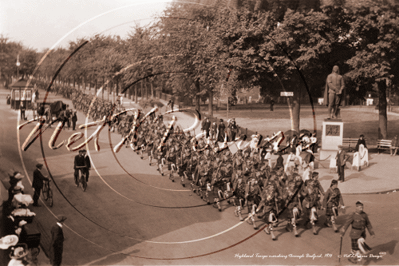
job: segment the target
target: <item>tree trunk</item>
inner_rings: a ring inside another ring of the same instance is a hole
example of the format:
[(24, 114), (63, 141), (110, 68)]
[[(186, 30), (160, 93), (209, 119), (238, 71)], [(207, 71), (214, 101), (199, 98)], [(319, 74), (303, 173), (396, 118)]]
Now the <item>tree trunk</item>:
[(211, 89), (209, 89), (209, 102), (208, 100), (209, 106), (208, 115), (211, 117), (213, 117), (213, 90)]
[(154, 92), (153, 85), (153, 81), (152, 79), (150, 83), (151, 89), (151, 98), (154, 98)]
[(386, 139), (388, 138), (387, 129), (387, 111), (386, 90), (386, 81), (384, 80), (378, 82), (379, 101), (378, 105), (379, 107), (379, 119), (378, 138), (381, 139)]
[(134, 94), (135, 100), (134, 100), (136, 104), (137, 102), (137, 96), (138, 98), (137, 93), (137, 91), (138, 87), (137, 89), (138, 84), (136, 84), (138, 83), (134, 84), (135, 90), (135, 96)]
[(199, 80), (197, 80), (195, 81), (196, 93), (197, 91), (196, 98), (196, 111), (197, 109), (199, 113), (200, 111), (200, 95), (197, 94), (200, 92), (200, 85)]

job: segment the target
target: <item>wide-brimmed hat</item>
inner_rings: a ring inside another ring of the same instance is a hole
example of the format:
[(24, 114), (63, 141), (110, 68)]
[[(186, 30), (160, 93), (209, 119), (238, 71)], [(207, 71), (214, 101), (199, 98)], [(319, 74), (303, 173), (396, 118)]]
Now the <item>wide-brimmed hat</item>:
[(20, 173), (19, 172), (15, 174), (14, 177), (14, 178), (18, 179), (22, 179), (24, 176)]
[(80, 152), (78, 153), (82, 152), (86, 152), (86, 150), (84, 149), (82, 149), (78, 151)]
[(2, 237), (0, 240), (0, 249), (7, 249), (12, 246), (14, 246), (18, 243), (19, 239), (17, 235), (9, 235)]
[(343, 145), (338, 145), (338, 148), (343, 148)]
[(35, 167), (39, 168), (43, 166), (43, 164), (39, 163), (35, 165), (37, 166)]

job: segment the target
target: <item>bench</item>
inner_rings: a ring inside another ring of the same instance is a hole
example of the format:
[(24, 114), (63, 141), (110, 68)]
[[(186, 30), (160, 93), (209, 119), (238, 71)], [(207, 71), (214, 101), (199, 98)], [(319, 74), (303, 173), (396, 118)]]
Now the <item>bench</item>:
[(349, 151), (353, 151), (355, 148), (357, 144), (358, 140), (358, 138), (343, 138), (342, 146), (345, 148), (348, 148)]
[(392, 140), (379, 139), (377, 143), (377, 146), (378, 154), (380, 153), (380, 149), (386, 149), (390, 150), (392, 147)]

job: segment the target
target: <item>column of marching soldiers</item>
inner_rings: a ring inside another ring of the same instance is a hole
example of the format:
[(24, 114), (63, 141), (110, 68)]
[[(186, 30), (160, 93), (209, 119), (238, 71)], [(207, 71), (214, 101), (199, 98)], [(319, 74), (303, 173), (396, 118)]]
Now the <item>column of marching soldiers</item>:
[[(317, 172), (311, 172), (305, 180), (299, 173), (299, 169), (309, 166), (301, 160), (288, 159), (285, 165), (278, 164), (271, 168), (271, 162), (265, 158), (266, 151), (270, 153), (273, 143), (263, 140), (259, 141), (258, 145), (231, 152), (229, 148), (221, 149), (218, 144), (219, 136), (212, 136), (197, 138), (189, 132), (183, 132), (179, 126), (168, 128), (163, 121), (163, 116), (154, 114), (140, 124), (134, 139), (129, 137), (132, 128), (136, 122), (137, 114), (126, 114), (115, 117), (109, 124), (112, 131), (116, 131), (126, 140), (124, 145), (129, 146), (143, 159), (148, 159), (149, 165), (155, 165), (162, 176), (166, 174), (173, 183), (177, 178), (183, 187), (188, 186), (206, 202), (221, 211), (231, 204), (235, 206), (234, 213), (241, 221), (245, 220), (257, 230), (259, 220), (265, 223), (265, 231), (275, 241), (274, 229), (279, 223), (279, 218), (286, 217), (286, 230), (298, 236), (298, 220), (304, 220), (304, 229), (312, 229), (313, 234), (317, 235), (318, 210), (326, 208), (326, 218), (325, 226), (332, 227), (336, 233), (338, 230), (335, 223), (339, 205), (343, 206), (343, 201), (336, 182), (332, 182), (331, 187), (326, 195), (319, 181)], [(94, 96), (90, 96), (68, 86), (57, 85), (55, 90), (66, 98), (71, 98), (75, 108), (83, 112), (94, 120), (119, 112), (112, 102), (96, 98), (93, 102)], [(306, 143), (309, 138), (305, 135), (292, 138), (288, 147), (289, 152), (293, 155), (298, 145), (310, 150), (312, 146)], [(165, 137), (169, 128), (174, 132), (168, 136), (166, 141), (160, 149), (161, 142)], [(247, 217), (242, 217), (246, 207)]]

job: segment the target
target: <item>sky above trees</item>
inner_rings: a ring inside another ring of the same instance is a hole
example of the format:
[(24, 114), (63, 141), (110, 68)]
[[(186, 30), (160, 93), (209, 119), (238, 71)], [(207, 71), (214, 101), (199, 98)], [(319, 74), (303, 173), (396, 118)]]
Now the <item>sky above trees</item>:
[[(72, 30), (82, 24), (87, 22), (66, 37), (64, 41), (59, 44), (66, 48), (69, 42), (78, 38), (90, 37), (100, 33), (126, 37), (131, 28), (138, 24), (142, 26), (146, 25), (151, 22), (155, 14), (160, 14), (165, 7), (168, 1), (156, 0), (101, 0), (64, 0), (60, 1), (48, 0), (33, 1), (27, 0), (20, 0), (6, 1), (0, 1), (0, 34), (14, 42), (22, 42), (24, 46), (40, 51), (46, 48), (50, 48)], [(92, 19), (102, 14), (103, 15), (93, 20)]]

